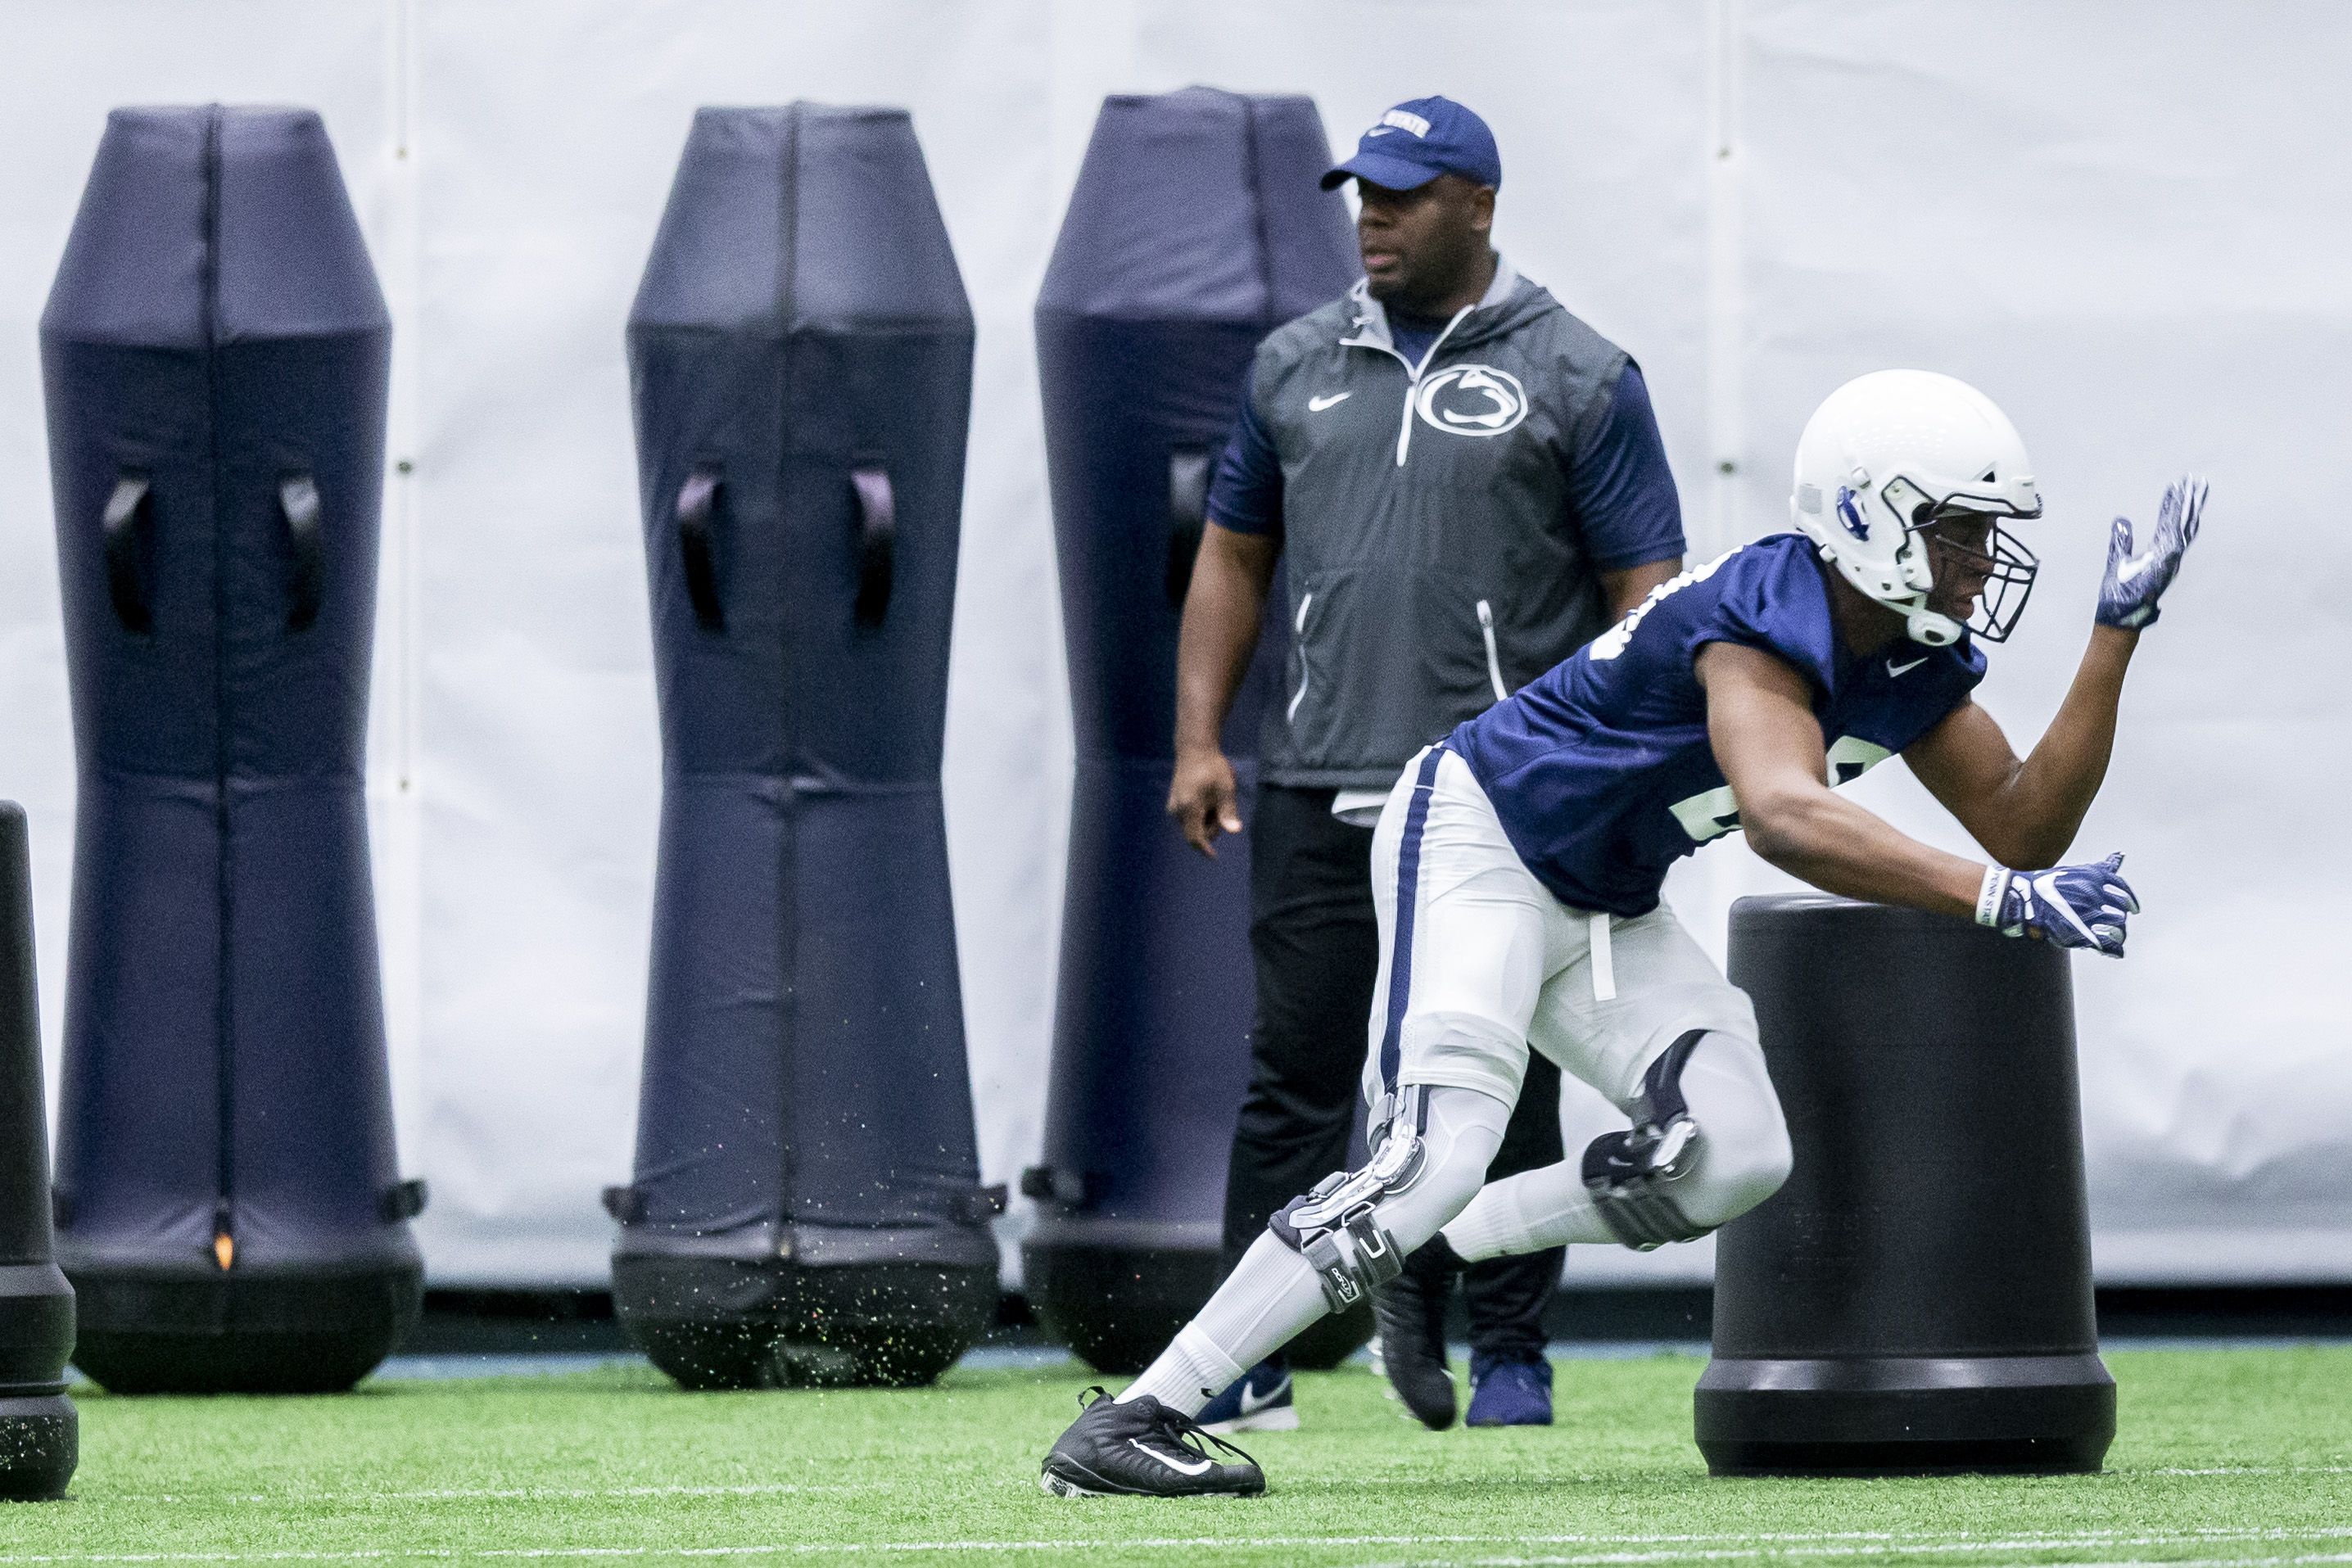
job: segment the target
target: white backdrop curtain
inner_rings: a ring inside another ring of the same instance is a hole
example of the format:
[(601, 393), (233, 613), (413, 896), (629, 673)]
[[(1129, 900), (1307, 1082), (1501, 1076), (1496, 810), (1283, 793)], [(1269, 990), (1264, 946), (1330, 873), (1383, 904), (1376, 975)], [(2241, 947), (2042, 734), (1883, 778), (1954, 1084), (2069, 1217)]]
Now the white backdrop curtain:
[[(2105, 1281), (2352, 1280), (2352, 986), (2341, 898), (2352, 845), (2330, 811), (2352, 758), (2345, 681), (2352, 378), (2351, 13), (2334, 4), (1794, 0), (8, 0), (0, 6), (0, 788), (31, 810), (51, 1084), (60, 1021), (74, 784), (34, 327), (109, 107), (145, 101), (299, 102), (324, 113), (395, 317), (394, 408), (371, 741), (373, 844), (403, 1159), (436, 1193), (420, 1232), (437, 1283), (596, 1283), (611, 1240), (595, 1194), (630, 1167), (659, 771), (621, 327), (696, 105), (882, 101), (912, 110), (979, 320), (979, 348), (945, 777), (969, 1031), (986, 1179), (1011, 1180), (1037, 1155), (1051, 1017), (1071, 750), (1029, 312), (1097, 106), (1106, 93), (1213, 85), (1313, 93), (1339, 144), (1395, 99), (1444, 90), (1490, 119), (1506, 156), (1498, 241), (1518, 265), (1642, 361), (1701, 554), (1783, 526), (1792, 441), (1819, 397), (1853, 373), (1904, 363), (1961, 374), (2002, 402), (2029, 438), (2053, 517), (2032, 533), (2049, 565), (2021, 635), (1995, 653), (1985, 700), (2023, 738), (2053, 710), (2084, 638), (2111, 513), (2147, 515), (2165, 479), (2189, 465), (2213, 476), (2212, 521), (2136, 672), (2114, 777), (2080, 847), (2125, 849), (2148, 906), (2126, 963), (2076, 962), (2097, 1269)], [(1736, 843), (1710, 850), (1670, 884), (1677, 908), (1718, 951), (1729, 898), (1784, 883)], [(1705, 1246), (1648, 1256), (1579, 1249), (1572, 1280), (1705, 1277)], [(1897, 767), (1858, 788), (1905, 827), (1957, 848), (1964, 841)], [(1574, 1139), (1601, 1124), (1597, 1101), (1564, 1111)]]

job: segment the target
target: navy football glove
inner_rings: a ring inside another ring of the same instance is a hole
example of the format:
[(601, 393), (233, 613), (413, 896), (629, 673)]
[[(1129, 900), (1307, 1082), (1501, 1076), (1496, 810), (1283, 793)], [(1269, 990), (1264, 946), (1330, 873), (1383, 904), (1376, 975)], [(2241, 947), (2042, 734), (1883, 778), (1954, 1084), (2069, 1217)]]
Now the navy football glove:
[(2010, 937), (2034, 935), (2064, 947), (2088, 947), (2115, 957), (2123, 956), (2127, 915), (2140, 911), (2135, 895), (2119, 873), (2123, 856), (2117, 852), (2098, 862), (2060, 866), (2042, 872), (2017, 872), (1995, 865), (1988, 868), (1978, 904), (1977, 923), (1996, 927)]
[(2097, 623), (2135, 631), (2157, 621), (2158, 600), (2176, 576), (2182, 556), (2199, 531), (2208, 486), (2186, 475), (2165, 491), (2153, 536), (2145, 551), (2134, 554), (2134, 528), (2128, 518), (2116, 517), (2112, 526), (2109, 558), (2096, 612)]

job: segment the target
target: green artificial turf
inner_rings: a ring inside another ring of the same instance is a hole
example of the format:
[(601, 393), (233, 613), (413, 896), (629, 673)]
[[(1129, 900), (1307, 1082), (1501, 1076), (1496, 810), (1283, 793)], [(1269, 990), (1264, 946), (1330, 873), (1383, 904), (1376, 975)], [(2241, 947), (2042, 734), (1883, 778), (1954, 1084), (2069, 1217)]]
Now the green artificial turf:
[(1367, 1370), (1300, 1378), (1304, 1430), (1244, 1439), (1266, 1467), (1272, 1490), (1260, 1500), (1065, 1501), (1036, 1491), (1036, 1464), (1087, 1380), (1074, 1371), (956, 1371), (931, 1391), (685, 1395), (643, 1368), (501, 1380), (377, 1383), (343, 1398), (82, 1398), (83, 1460), (70, 1501), (0, 1506), (0, 1565), (71, 1563), (873, 1561), (1338, 1563), (1434, 1561), (1591, 1563), (1901, 1561), (1970, 1564), (2045, 1561), (2250, 1563), (2347, 1561), (2352, 1552), (2352, 1347), (2126, 1352), (2109, 1356), (2120, 1385), (2121, 1434), (2101, 1477), (1851, 1481), (1710, 1480), (1688, 1438), (1696, 1356), (1559, 1363), (1557, 1427), (1428, 1434), (1402, 1419)]

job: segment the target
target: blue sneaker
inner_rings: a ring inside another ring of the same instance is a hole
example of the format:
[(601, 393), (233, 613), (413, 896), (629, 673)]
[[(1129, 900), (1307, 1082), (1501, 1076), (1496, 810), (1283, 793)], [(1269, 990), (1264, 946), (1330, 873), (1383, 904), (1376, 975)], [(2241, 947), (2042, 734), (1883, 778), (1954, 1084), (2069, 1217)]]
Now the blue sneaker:
[(1293, 1385), (1286, 1357), (1278, 1354), (1256, 1364), (1198, 1412), (1197, 1424), (1206, 1431), (1218, 1435), (1253, 1431), (1281, 1431), (1297, 1429), (1300, 1424), (1293, 1396)]
[(1549, 1426), (1553, 1422), (1552, 1397), (1553, 1369), (1547, 1360), (1491, 1360), (1482, 1355), (1473, 1357), (1472, 1375), (1473, 1396), (1465, 1424), (1471, 1427)]

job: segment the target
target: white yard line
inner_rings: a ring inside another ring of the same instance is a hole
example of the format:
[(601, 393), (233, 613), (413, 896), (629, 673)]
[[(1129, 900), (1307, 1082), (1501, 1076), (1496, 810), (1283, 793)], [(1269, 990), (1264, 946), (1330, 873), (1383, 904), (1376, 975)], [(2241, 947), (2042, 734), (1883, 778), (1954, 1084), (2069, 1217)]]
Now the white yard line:
[[(215, 1503), (228, 1500), (308, 1506), (325, 1502), (519, 1500), (590, 1500), (598, 1499), (710, 1498), (839, 1494), (886, 1490), (887, 1482), (856, 1483), (759, 1483), (588, 1488), (531, 1487), (478, 1489), (433, 1489), (374, 1491), (244, 1493), (114, 1493), (106, 1500), (173, 1503)], [(2126, 1480), (2137, 1476), (2174, 1478), (2258, 1477), (2352, 1474), (2352, 1464), (2336, 1465), (2238, 1466), (2155, 1468), (2109, 1472), (2113, 1479)], [(1381, 1484), (1375, 1477), (1360, 1483), (1370, 1488)], [(1624, 1543), (1637, 1543), (1639, 1538), (1625, 1537)], [(0, 1557), (0, 1563), (20, 1560)]]
[[(2087, 1559), (2068, 1562), (2064, 1568), (2286, 1568), (2290, 1565), (2352, 1563), (2352, 1552), (2281, 1556), (2182, 1559)], [(1459, 1560), (1415, 1559), (1410, 1568), (1444, 1568), (1457, 1561), (1464, 1568), (1587, 1568), (1591, 1565), (1659, 1561), (1646, 1558), (1554, 1555), (1514, 1556), (1484, 1556)], [(1392, 1568), (1390, 1563), (1371, 1563), (1359, 1568)], [(1393, 1568), (1407, 1568), (1399, 1563)]]
[[(1276, 1547), (1583, 1546), (1581, 1552), (1481, 1556), (1466, 1560), (1494, 1566), (1539, 1563), (1587, 1568), (1671, 1562), (1853, 1558), (1889, 1552), (1964, 1556), (2087, 1548), (2105, 1552), (2224, 1542), (2312, 1543), (2352, 1539), (2352, 1524), (2304, 1529), (2215, 1527), (2180, 1531), (2132, 1533), (2120, 1529), (1996, 1532), (1980, 1537), (1966, 1532), (1846, 1531), (1809, 1533), (1597, 1535), (1227, 1535), (1129, 1539), (947, 1540), (881, 1542), (797, 1542), (704, 1547), (389, 1548), (305, 1551), (10, 1553), (0, 1556), (0, 1564), (138, 1564), (793, 1557), (961, 1552), (1223, 1550)], [(2352, 1552), (2198, 1559), (2198, 1568), (2249, 1568), (2254, 1564), (2352, 1562)], [(2109, 1568), (2138, 1561), (2115, 1556), (2099, 1560)]]
[(2116, 1474), (2126, 1478), (2135, 1473), (2171, 1477), (2265, 1476), (2308, 1474), (2352, 1474), (2352, 1465), (2313, 1465), (2258, 1466), (2224, 1466), (2202, 1468), (2162, 1468), (2136, 1471), (2120, 1471)]
[[(308, 1506), (324, 1502), (513, 1500), (587, 1500), (598, 1499), (709, 1498), (837, 1494), (886, 1490), (887, 1482), (852, 1483), (754, 1483), (693, 1485), (675, 1484), (614, 1487), (534, 1487), (314, 1492), (289, 1490), (272, 1493), (217, 1492), (194, 1493), (111, 1493), (105, 1500), (154, 1503), (215, 1503), (227, 1500)], [(2352, 1474), (2352, 1464), (2326, 1465), (2170, 1467), (2110, 1471), (2111, 1479), (2128, 1480), (2136, 1477), (2200, 1478)], [(1359, 1484), (1372, 1489), (1383, 1484), (1379, 1478), (1364, 1478)], [(0, 1556), (0, 1563), (18, 1560)]]
[[(2063, 1550), (2071, 1546), (2154, 1546), (2190, 1544), (2190, 1538), (2150, 1536), (2118, 1542), (2026, 1539), (1946, 1544), (1893, 1542), (1875, 1547), (1825, 1548), (1777, 1551), (1767, 1548), (1670, 1552), (1485, 1555), (1458, 1559), (1413, 1559), (1414, 1568), (1638, 1568), (1646, 1564), (1695, 1562), (1748, 1562), (1796, 1558), (1864, 1557), (1893, 1552), (1934, 1555), (1969, 1552), (2034, 1552)], [(2272, 1568), (2275, 1565), (2352, 1563), (2352, 1552), (2252, 1557), (2180, 1559), (2098, 1558), (2064, 1560), (2071, 1568)], [(1387, 1564), (1369, 1563), (1359, 1568), (1388, 1568)]]
[(224, 1493), (110, 1493), (106, 1500), (177, 1503), (241, 1501), (303, 1506), (325, 1502), (478, 1500), (583, 1500), (599, 1499), (744, 1497), (844, 1493), (881, 1490), (887, 1482), (828, 1484), (750, 1483), (732, 1485), (657, 1485), (604, 1488), (528, 1487), (495, 1489), (446, 1489), (347, 1492), (288, 1491), (269, 1494)]
[[(1762, 1536), (1751, 1546), (1709, 1546), (1695, 1550), (1487, 1555), (1459, 1560), (1482, 1568), (1633, 1568), (1636, 1565), (1682, 1562), (1740, 1562), (1855, 1558), (1895, 1552), (1959, 1556), (2052, 1552), (2078, 1547), (2103, 1551), (2198, 1544), (2220, 1541), (2320, 1542), (2352, 1537), (2352, 1528), (2320, 1528), (2300, 1531), (2274, 1528), (2237, 1530), (2218, 1528), (2188, 1531), (2127, 1534), (2114, 1531), (2016, 1532), (1992, 1539), (1888, 1537), (1865, 1544), (1771, 1544)], [(2254, 1564), (2352, 1562), (2352, 1552), (2205, 1560), (2209, 1568), (2249, 1568)], [(2102, 1558), (2108, 1568), (2137, 1560)], [(2172, 1568), (2182, 1568), (2179, 1560), (2155, 1560)]]

